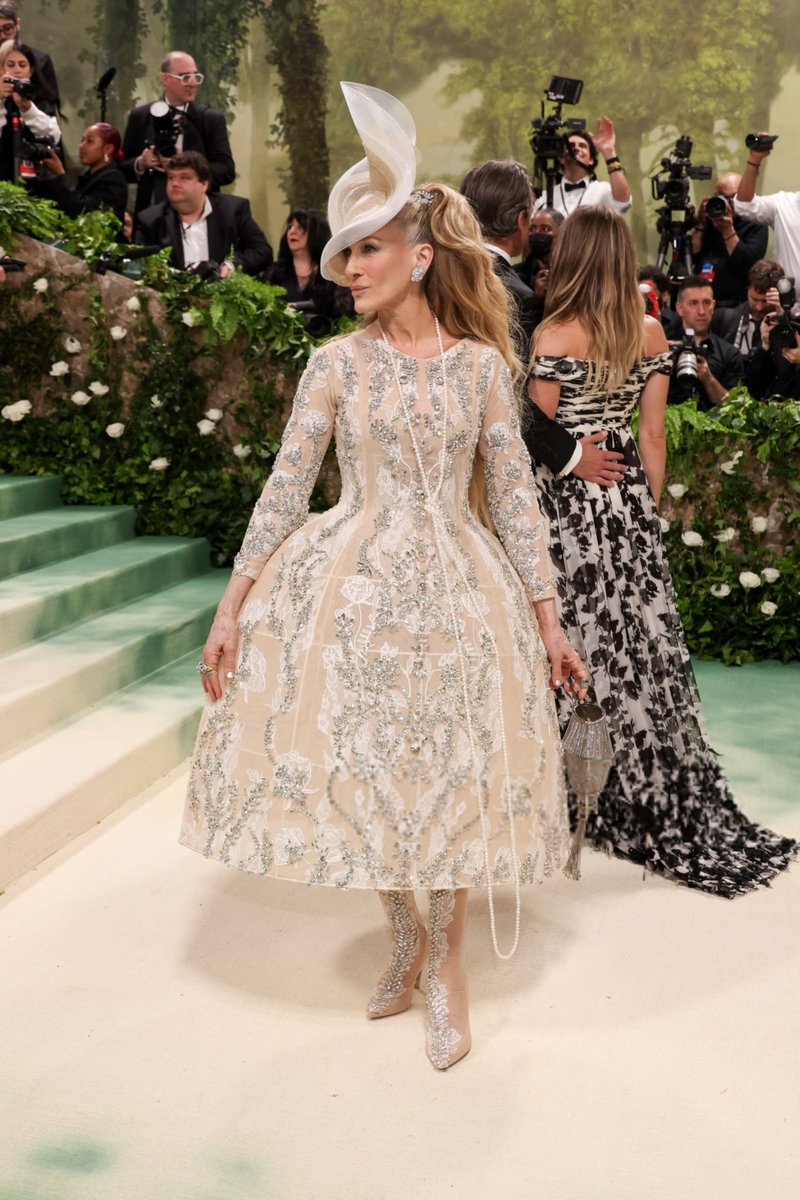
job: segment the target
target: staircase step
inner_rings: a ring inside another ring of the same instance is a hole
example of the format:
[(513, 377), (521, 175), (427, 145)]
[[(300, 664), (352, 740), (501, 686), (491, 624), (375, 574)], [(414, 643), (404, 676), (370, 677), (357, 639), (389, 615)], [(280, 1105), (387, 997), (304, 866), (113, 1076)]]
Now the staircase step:
[(0, 654), (14, 650), (37, 638), (47, 637), (77, 622), (209, 569), (209, 549), (205, 540), (173, 537), (142, 537), (119, 543), (34, 570), (9, 580), (0, 580)]
[(136, 511), (130, 506), (87, 507), (73, 506), (23, 515), (6, 520), (0, 524), (0, 578), (5, 578), (58, 561), (73, 557), (132, 537)]
[(0, 520), (4, 520), (54, 507), (60, 506), (61, 476), (2, 476), (0, 480)]
[[(0, 725), (3, 754), (35, 738), (41, 739), (52, 727), (161, 667), (204, 641), (227, 578), (225, 571), (211, 571), (76, 625), (2, 658), (3, 687), (0, 696)], [(51, 759), (51, 767), (60, 771), (60, 765)]]
[(24, 749), (0, 765), (0, 891), (177, 765), (191, 750), (204, 697), (192, 668), (202, 649), (200, 642), (182, 658), (114, 696), (100, 706), (56, 730), (45, 741)]

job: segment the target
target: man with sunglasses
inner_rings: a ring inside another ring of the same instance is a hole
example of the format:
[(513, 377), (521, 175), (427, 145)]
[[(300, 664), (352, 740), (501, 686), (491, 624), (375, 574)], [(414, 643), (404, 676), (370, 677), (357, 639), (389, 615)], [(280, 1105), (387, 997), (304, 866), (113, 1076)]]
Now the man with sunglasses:
[[(205, 77), (199, 72), (192, 56), (182, 51), (173, 51), (166, 55), (161, 64), (161, 79), (163, 87), (163, 101), (168, 105), (175, 122), (175, 152), (195, 151), (209, 162), (212, 176), (211, 192), (215, 192), (235, 179), (235, 166), (223, 115), (206, 106), (196, 103), (197, 92)], [(147, 103), (132, 110), (129, 115), (122, 143), (123, 160), (121, 168), (129, 180), (137, 184), (135, 213), (166, 200), (166, 170), (170, 157), (158, 152), (151, 104)]]

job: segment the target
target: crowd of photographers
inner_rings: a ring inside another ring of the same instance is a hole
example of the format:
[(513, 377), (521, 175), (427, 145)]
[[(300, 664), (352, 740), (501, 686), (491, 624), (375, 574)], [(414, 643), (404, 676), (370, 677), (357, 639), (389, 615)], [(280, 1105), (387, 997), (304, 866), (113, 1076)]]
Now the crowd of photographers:
[[(160, 62), (161, 96), (130, 111), (123, 134), (103, 121), (87, 127), (79, 140), (78, 159), (84, 171), (71, 186), (65, 164), (58, 83), (50, 56), (25, 43), (14, 0), (0, 0), (0, 179), (23, 180), (32, 192), (52, 199), (69, 215), (98, 208), (111, 209), (123, 224), (123, 237), (150, 252), (170, 246), (172, 265), (210, 279), (223, 278), (236, 268), (283, 286), (316, 335), (328, 333), (338, 316), (351, 310), (348, 293), (327, 283), (319, 273), (319, 255), (329, 233), (324, 214), (305, 208), (293, 208), (286, 222), (277, 261), (245, 198), (221, 192), (235, 180), (236, 170), (224, 116), (197, 100), (204, 78), (191, 54), (172, 50)], [(800, 396), (800, 326), (795, 315), (794, 279), (800, 272), (800, 192), (756, 195), (758, 176), (775, 138), (760, 134), (748, 136), (743, 174), (721, 174), (695, 212), (689, 197), (689, 180), (710, 179), (711, 168), (691, 165), (691, 139), (681, 137), (653, 180), (661, 239), (657, 264), (641, 267), (641, 287), (647, 312), (660, 317), (676, 352), (669, 399), (676, 403), (696, 394), (699, 406), (710, 409), (725, 402), (730, 388), (743, 381), (755, 397)], [(607, 206), (626, 213), (633, 202), (611, 119), (602, 116), (592, 136), (581, 119), (561, 120), (561, 103), (578, 103), (582, 82), (554, 76), (545, 95), (557, 105), (554, 114), (533, 122), (534, 188), (523, 165), (506, 161), (485, 163), (467, 173), (462, 188), (476, 210), (497, 270), (514, 297), (522, 336), (519, 353), (526, 358), (530, 335), (544, 314), (550, 252), (563, 222), (580, 206)], [(97, 84), (103, 108), (113, 68)], [(770, 226), (774, 229), (774, 260), (765, 259)]]

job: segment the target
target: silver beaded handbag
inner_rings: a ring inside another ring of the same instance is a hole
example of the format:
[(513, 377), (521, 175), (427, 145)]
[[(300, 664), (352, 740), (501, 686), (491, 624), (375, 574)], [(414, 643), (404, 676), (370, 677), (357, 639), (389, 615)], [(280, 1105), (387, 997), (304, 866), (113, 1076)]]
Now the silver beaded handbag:
[(579, 807), (578, 820), (564, 872), (569, 878), (580, 879), (580, 857), (587, 821), (591, 812), (596, 810), (598, 796), (606, 784), (614, 756), (610, 738), (607, 717), (600, 705), (585, 699), (576, 703), (562, 739), (562, 747), (567, 778), (578, 799)]

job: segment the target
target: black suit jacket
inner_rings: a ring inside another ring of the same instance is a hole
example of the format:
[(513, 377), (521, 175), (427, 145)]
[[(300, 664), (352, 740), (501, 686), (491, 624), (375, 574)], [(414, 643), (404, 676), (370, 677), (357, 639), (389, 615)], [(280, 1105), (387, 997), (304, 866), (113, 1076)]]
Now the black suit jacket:
[(112, 210), (122, 223), (127, 204), (128, 184), (120, 169), (112, 164), (93, 173), (87, 172), (79, 177), (75, 190), (70, 189), (63, 175), (35, 181), (30, 188), (36, 194), (52, 200), (70, 217), (75, 217), (81, 213), (102, 208)]
[[(222, 263), (232, 250), (234, 262), (248, 274), (255, 275), (264, 271), (272, 263), (272, 250), (263, 232), (252, 217), (248, 200), (237, 196), (217, 194), (209, 197), (212, 209), (207, 220), (209, 259)], [(168, 202), (164, 201), (137, 214), (133, 242), (145, 245), (171, 246), (172, 250), (172, 266), (184, 270), (185, 264), (181, 219)]]
[(720, 337), (733, 344), (741, 319), (746, 314), (750, 314), (747, 300), (734, 308), (718, 308), (712, 317), (711, 330)]
[(53, 64), (49, 53), (31, 47), (34, 56), (36, 72), (51, 94), (56, 108), (60, 109), (60, 98), (57, 80)]
[(532, 290), (520, 277), (511, 265), (504, 258), (489, 247), (493, 260), (494, 269), (513, 299), (518, 327), (518, 332), (515, 338), (515, 347), (519, 358), (524, 365), (529, 361), (531, 338), (534, 330), (541, 319), (541, 305), (537, 303), (537, 298)]
[(765, 256), (769, 231), (766, 226), (756, 224), (735, 216), (733, 222), (739, 241), (732, 253), (728, 255), (722, 235), (708, 222), (704, 231), (700, 251), (694, 255), (694, 269), (700, 273), (705, 262), (713, 264), (714, 274), (712, 285), (716, 301), (738, 302), (746, 299), (748, 272), (755, 262)]
[[(234, 181), (236, 171), (223, 115), (205, 106), (189, 103), (186, 113), (187, 120), (183, 132), (183, 150), (199, 152), (208, 160), (212, 174), (212, 192)], [(154, 131), (149, 102), (132, 110), (128, 117), (122, 144), (123, 161), (120, 167), (129, 181), (137, 183), (135, 214), (166, 199), (166, 178), (163, 172), (147, 171), (140, 177), (135, 174), (134, 163), (147, 145), (154, 141)]]

